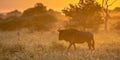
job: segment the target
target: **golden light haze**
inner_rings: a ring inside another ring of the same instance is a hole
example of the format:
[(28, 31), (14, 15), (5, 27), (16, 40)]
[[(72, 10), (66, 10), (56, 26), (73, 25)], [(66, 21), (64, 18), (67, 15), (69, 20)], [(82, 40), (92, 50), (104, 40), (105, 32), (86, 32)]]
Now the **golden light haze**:
[[(22, 11), (28, 8), (33, 7), (35, 3), (41, 2), (42, 3), (49, 8), (53, 9), (57, 11), (61, 11), (62, 9), (66, 7), (71, 3), (73, 4), (78, 3), (79, 0), (0, 0), (0, 12), (6, 12), (11, 11), (17, 9), (21, 11)], [(120, 8), (120, 0), (117, 0), (116, 3), (115, 3), (109, 8), (112, 9), (119, 6)], [(101, 3), (101, 0), (96, 0), (100, 3)], [(113, 1), (115, 0), (111, 0), (110, 3)]]

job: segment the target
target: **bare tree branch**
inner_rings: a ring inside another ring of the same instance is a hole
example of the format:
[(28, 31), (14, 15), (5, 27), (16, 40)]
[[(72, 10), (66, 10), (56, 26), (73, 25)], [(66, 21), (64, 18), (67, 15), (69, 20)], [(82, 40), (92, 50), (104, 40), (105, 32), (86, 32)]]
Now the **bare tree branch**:
[(115, 0), (110, 4), (107, 6), (112, 6), (117, 0)]
[(104, 0), (102, 0), (102, 8), (104, 4)]

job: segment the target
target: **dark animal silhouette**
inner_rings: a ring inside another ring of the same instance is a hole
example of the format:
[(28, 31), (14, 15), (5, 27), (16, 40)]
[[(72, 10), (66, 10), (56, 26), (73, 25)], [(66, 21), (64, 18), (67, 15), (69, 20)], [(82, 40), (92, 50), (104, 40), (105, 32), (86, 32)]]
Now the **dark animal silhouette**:
[(68, 48), (68, 49), (73, 45), (76, 50), (75, 42), (76, 43), (82, 43), (87, 42), (88, 44), (89, 50), (94, 50), (95, 48), (94, 47), (95, 41), (94, 43), (94, 38), (93, 34), (89, 32), (85, 32), (74, 29), (65, 29), (63, 30), (58, 30), (59, 34), (59, 40), (64, 40), (69, 42), (70, 44)]

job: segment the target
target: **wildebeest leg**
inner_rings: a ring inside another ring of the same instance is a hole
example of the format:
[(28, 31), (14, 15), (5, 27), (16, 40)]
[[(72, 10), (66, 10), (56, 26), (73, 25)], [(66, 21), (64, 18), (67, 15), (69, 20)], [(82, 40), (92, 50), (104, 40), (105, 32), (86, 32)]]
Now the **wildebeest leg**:
[(93, 38), (91, 44), (92, 42), (91, 46), (92, 44), (92, 50), (95, 50), (94, 44), (95, 45), (94, 39)]
[(75, 43), (74, 42), (73, 44), (75, 51), (76, 49)]
[(70, 48), (72, 45), (72, 43), (70, 43), (68, 48), (66, 49), (70, 49)]
[(95, 50), (94, 44), (92, 44), (92, 49)]
[(86, 42), (88, 43), (89, 50), (91, 50), (91, 43), (90, 42)]

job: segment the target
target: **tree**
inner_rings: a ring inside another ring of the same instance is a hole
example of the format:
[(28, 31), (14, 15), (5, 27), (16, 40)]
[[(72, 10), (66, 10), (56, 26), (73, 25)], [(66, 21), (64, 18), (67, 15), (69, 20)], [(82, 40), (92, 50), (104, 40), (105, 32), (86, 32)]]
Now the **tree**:
[(62, 10), (65, 15), (70, 17), (70, 19), (66, 26), (67, 27), (78, 28), (82, 30), (91, 29), (99, 29), (97, 28), (101, 25), (100, 24), (104, 23), (103, 22), (101, 14), (101, 7), (98, 3), (93, 0), (79, 0), (81, 1), (77, 4), (76, 5), (70, 4), (69, 7), (66, 8)]
[(106, 32), (108, 28), (109, 14), (109, 7), (113, 5), (117, 0), (115, 0), (111, 3), (109, 4), (108, 2), (111, 0), (102, 0), (103, 13), (104, 15), (105, 13), (104, 17), (105, 15), (104, 19), (106, 20), (104, 20), (105, 24), (104, 26), (105, 30)]
[(116, 7), (113, 11), (120, 12), (120, 7)]
[(27, 28), (31, 30), (46, 31), (47, 31), (53, 28), (54, 24), (57, 20), (56, 20), (55, 16), (49, 13), (49, 10), (46, 9), (46, 5), (45, 7), (42, 3), (39, 3), (35, 4), (35, 6), (31, 8), (26, 9), (23, 13), (22, 16), (15, 18), (11, 20), (7, 19), (10, 21), (0, 23), (0, 28), (1, 26), (0, 30), (5, 30), (3, 31), (8, 30), (10, 31), (11, 30), (16, 30), (20, 29)]
[(22, 15), (22, 13), (21, 12), (17, 10), (13, 10), (13, 11), (6, 13), (6, 18), (18, 17)]
[[(23, 12), (23, 17), (25, 17), (24, 23), (26, 24), (23, 26), (28, 27), (29, 27), (34, 30), (39, 30), (44, 31), (45, 30), (49, 30), (53, 28), (55, 22), (57, 21), (54, 15), (50, 14), (50, 11), (46, 9), (46, 5), (45, 7), (42, 3), (37, 3), (33, 8), (29, 8)], [(53, 10), (53, 12), (54, 12), (54, 11)]]
[(36, 3), (34, 7), (33, 8), (29, 8), (27, 9), (23, 12), (23, 16), (30, 16), (39, 15), (47, 12), (46, 6), (45, 6), (41, 3)]

